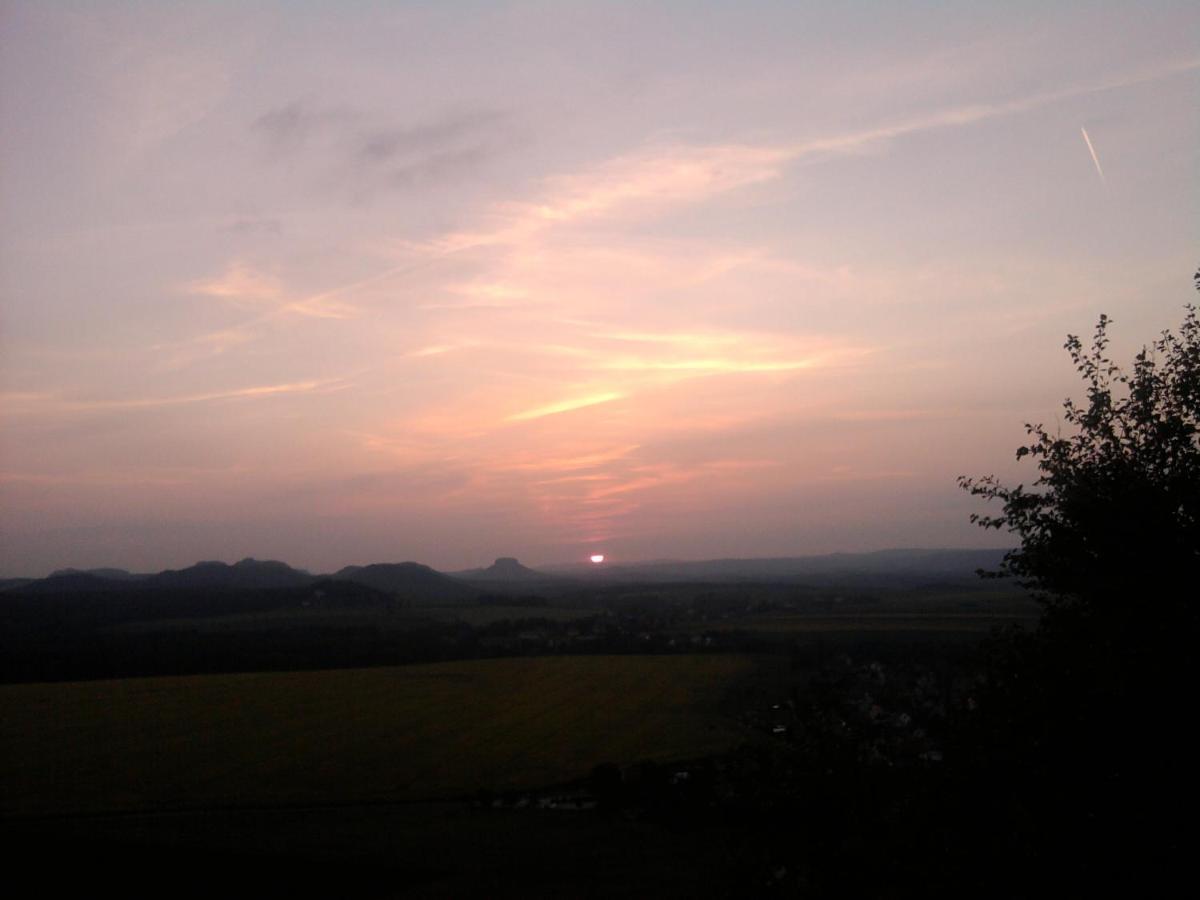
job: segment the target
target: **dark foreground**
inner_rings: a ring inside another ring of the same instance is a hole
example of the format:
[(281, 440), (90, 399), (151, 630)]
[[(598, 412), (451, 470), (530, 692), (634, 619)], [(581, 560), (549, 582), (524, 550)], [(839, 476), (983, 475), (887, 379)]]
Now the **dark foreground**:
[[(947, 606), (903, 609), (873, 600), (855, 610), (789, 607), (768, 598), (703, 594), (672, 610), (624, 597), (601, 615), (546, 609), (523, 621), (466, 609), (428, 634), (454, 634), (480, 658), (389, 668), (19, 684), (0, 688), (4, 760), (0, 828), (12, 878), (27, 874), (50, 897), (111, 886), (126, 896), (637, 897), (1031, 897), (1099, 890), (1153, 894), (1182, 868), (1195, 828), (1167, 812), (1195, 799), (1184, 708), (1192, 670), (1182, 640), (1152, 658), (1126, 658), (1098, 638), (1059, 642), (1026, 627), (1024, 635), (995, 633), (989, 617)], [(172, 643), (218, 641), (231, 628), (234, 647), (259, 646), (254, 629), (281, 629), (276, 619), (240, 618), (159, 630)], [(277, 647), (318, 634), (292, 616)], [(409, 648), (378, 628), (373, 642)]]

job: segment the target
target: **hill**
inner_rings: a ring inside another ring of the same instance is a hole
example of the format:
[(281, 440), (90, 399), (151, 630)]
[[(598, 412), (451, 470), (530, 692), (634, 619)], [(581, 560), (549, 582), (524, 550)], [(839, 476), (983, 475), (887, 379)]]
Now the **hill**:
[(127, 581), (141, 580), (150, 576), (130, 572), (124, 569), (114, 568), (95, 568), (83, 570), (69, 567), (53, 571), (49, 577), (53, 578), (62, 576), (81, 575), (86, 575), (108, 580)]
[(299, 587), (311, 584), (316, 579), (310, 574), (293, 568), (282, 562), (270, 560), (260, 561), (249, 557), (231, 565), (217, 561), (204, 561), (182, 570), (169, 570), (144, 578), (143, 583), (152, 587), (241, 589), (250, 590)]
[(466, 581), (485, 583), (489, 585), (520, 585), (525, 586), (544, 585), (552, 583), (560, 583), (566, 580), (562, 575), (553, 575), (524, 566), (514, 557), (500, 557), (490, 567), (465, 570), (451, 573), (453, 577)]
[(328, 577), (335, 581), (348, 581), (367, 586), (417, 605), (454, 605), (471, 603), (479, 596), (479, 590), (427, 566), (412, 561), (399, 563), (383, 563), (364, 566), (348, 566)]

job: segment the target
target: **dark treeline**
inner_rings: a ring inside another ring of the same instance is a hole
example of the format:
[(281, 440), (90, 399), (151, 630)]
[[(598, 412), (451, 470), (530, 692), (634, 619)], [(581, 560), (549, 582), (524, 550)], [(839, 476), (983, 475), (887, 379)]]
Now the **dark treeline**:
[[(866, 614), (927, 601), (926, 593), (854, 594), (784, 585), (655, 584), (578, 588), (551, 598), (521, 591), (480, 593), (472, 606), (433, 607), (351, 582), (324, 580), (303, 587), (266, 589), (164, 588), (120, 582), (66, 582), (33, 590), (11, 590), (0, 595), (0, 682), (60, 681), (143, 676), (364, 667), (518, 655), (622, 653), (744, 652), (808, 655), (823, 645), (819, 637), (798, 641), (787, 632), (774, 633), (747, 627), (759, 618), (779, 614), (818, 616), (844, 612), (846, 631), (855, 631), (855, 612)], [(891, 633), (876, 635), (879, 652), (904, 651), (927, 636)], [(1011, 600), (1010, 613), (1028, 612), (1028, 601)], [(982, 600), (959, 601), (976, 610)], [(487, 613), (472, 622), (470, 609)], [(964, 634), (957, 638), (975, 641), (979, 635)]]

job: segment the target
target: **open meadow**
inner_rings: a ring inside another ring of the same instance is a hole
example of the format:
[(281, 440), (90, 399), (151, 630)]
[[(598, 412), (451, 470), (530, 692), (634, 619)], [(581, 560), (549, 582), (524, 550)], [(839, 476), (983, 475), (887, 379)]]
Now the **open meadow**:
[(233, 674), (1, 686), (0, 698), (0, 814), (7, 816), (397, 802), (464, 796), (481, 789), (508, 790), (547, 785), (587, 776), (595, 765), (698, 756), (728, 748), (736, 739), (735, 727), (716, 711), (728, 687), (752, 667), (745, 656), (595, 656), (483, 660), (356, 670)]

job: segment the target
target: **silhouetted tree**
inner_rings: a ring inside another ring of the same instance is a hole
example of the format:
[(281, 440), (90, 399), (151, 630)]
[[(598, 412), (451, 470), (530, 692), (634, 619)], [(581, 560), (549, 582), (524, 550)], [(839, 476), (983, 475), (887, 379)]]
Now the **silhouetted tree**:
[(1020, 538), (1020, 547), (1006, 554), (1001, 573), (1013, 575), (1037, 591), (1053, 612), (1069, 612), (1112, 623), (1135, 613), (1174, 627), (1194, 620), (1196, 605), (1191, 597), (1200, 576), (1200, 321), (1191, 305), (1176, 335), (1168, 331), (1135, 356), (1131, 370), (1119, 368), (1107, 355), (1109, 318), (1100, 316), (1089, 351), (1074, 334), (1064, 344), (1086, 385), (1086, 397), (1080, 404), (1068, 398), (1063, 407), (1069, 434), (1051, 433), (1040, 424), (1026, 424), (1030, 441), (1016, 455), (1036, 459), (1040, 474), (1031, 487), (1007, 487), (992, 476), (958, 479), (969, 493), (1003, 504), (999, 515), (972, 515), (971, 520), (986, 528), (1007, 528)]
[(1126, 371), (1107, 355), (1109, 318), (1100, 316), (1089, 350), (1072, 334), (1065, 345), (1086, 386), (1084, 400), (1064, 402), (1065, 434), (1026, 424), (1029, 441), (1016, 455), (1035, 459), (1040, 473), (1031, 486), (1006, 487), (993, 477), (958, 479), (969, 493), (1002, 504), (1000, 514), (971, 516), (985, 528), (1007, 528), (1019, 538), (1021, 546), (1007, 554), (1001, 570), (1038, 591), (1048, 611), (1037, 633), (994, 639), (977, 712), (965, 718), (952, 738), (966, 783), (999, 785), (989, 808), (999, 824), (996, 835), (1011, 834), (1028, 849), (1014, 852), (1022, 878), (1051, 873), (1078, 894), (1087, 886), (1152, 894), (1151, 882), (1167, 883), (1187, 862), (1186, 843), (1164, 810), (1169, 796), (1188, 808), (1197, 796), (1197, 773), (1187, 736), (1190, 723), (1179, 711), (1189, 707), (1195, 683), (1196, 587), (1200, 573), (1200, 319), (1189, 305), (1181, 326), (1141, 350)]

